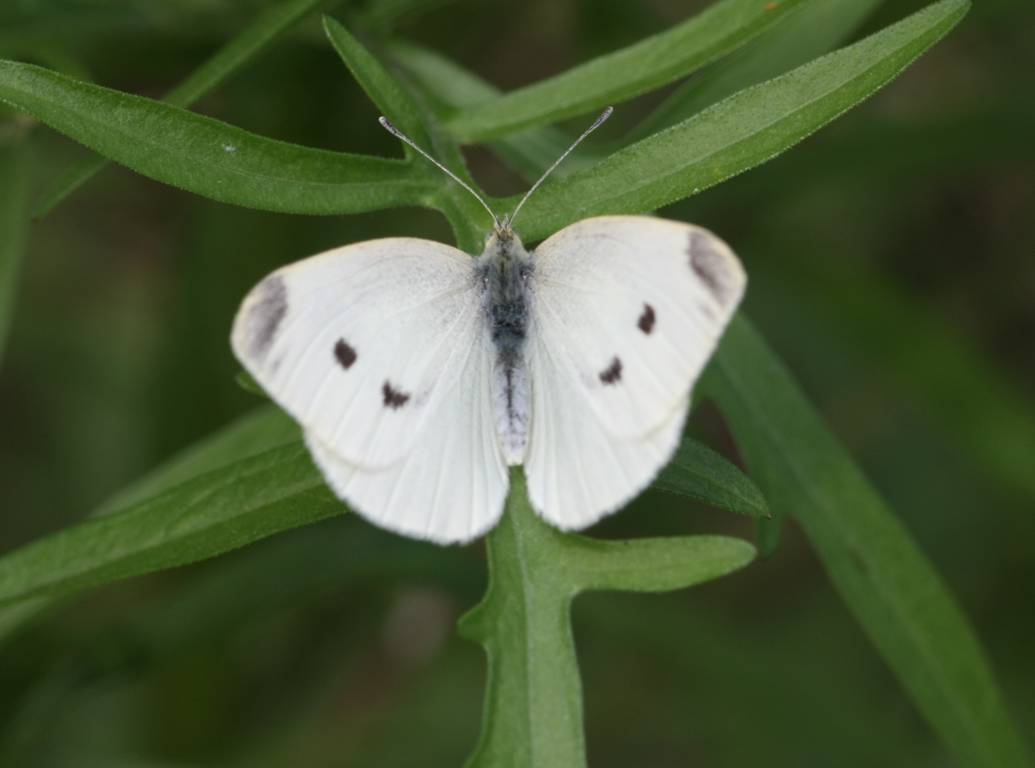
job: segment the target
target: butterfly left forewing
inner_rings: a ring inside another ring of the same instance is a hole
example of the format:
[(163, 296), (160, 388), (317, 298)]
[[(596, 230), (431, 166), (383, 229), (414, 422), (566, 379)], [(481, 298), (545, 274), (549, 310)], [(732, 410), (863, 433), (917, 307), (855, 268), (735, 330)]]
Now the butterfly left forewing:
[(412, 451), (416, 436), (438, 408), (439, 398), (463, 368), (472, 346), (464, 343), (480, 324), (481, 298), (474, 283), (470, 258), (454, 248), (430, 241), (407, 238), (392, 238), (349, 245), (292, 264), (271, 274), (249, 293), (237, 314), (231, 341), (238, 358), (272, 398), (336, 455), (356, 465), (373, 468), (388, 467)]

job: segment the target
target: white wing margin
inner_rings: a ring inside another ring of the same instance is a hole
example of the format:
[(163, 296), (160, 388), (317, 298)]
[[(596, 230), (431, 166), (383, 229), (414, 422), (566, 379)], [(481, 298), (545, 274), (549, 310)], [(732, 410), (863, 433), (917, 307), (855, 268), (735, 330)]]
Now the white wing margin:
[(704, 368), (743, 294), (746, 279), (739, 261), (727, 245), (704, 228), (645, 216), (587, 218), (557, 233), (535, 249), (529, 355), (533, 417), (525, 463), (532, 505), (546, 521), (565, 529), (581, 529), (622, 506), (645, 487), (670, 458), (680, 438), (692, 386)]
[(495, 438), (491, 405), (487, 399), (489, 381), (488, 334), (471, 258), (450, 246), (418, 239), (394, 238), (349, 245), (294, 263), (266, 277), (245, 299), (236, 317), (231, 339), (235, 354), (271, 397), (303, 426), (311, 452), (334, 490), (365, 517), (393, 530), (445, 543), (470, 539), (500, 517), (507, 486), (507, 472)]

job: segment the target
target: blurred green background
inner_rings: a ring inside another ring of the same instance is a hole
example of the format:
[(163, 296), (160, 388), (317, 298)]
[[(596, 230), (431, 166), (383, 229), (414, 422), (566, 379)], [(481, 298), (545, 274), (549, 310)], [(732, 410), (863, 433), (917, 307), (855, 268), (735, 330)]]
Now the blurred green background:
[[(1023, 733), (1035, 733), (1035, 471), (1029, 451), (1035, 426), (1035, 148), (1035, 108), (1031, 96), (1035, 5), (989, 0), (974, 7), (958, 29), (874, 98), (777, 160), (662, 212), (718, 231), (744, 258), (751, 281), (745, 308), (936, 565), (977, 629)], [(485, 578), (481, 546), (446, 550), (402, 541), (349, 517), (294, 531), (215, 560), (92, 592), (47, 615), (0, 645), (0, 766), (357, 766), (460, 765), (478, 735), (484, 677), (483, 651), (453, 633), (455, 617), (479, 598)], [(432, 212), (406, 209), (346, 218), (293, 217), (221, 206), (112, 167), (31, 228), (7, 347), (0, 359), (0, 553), (72, 524), (144, 471), (259, 403), (237, 385), (227, 338), (233, 313), (246, 290), (272, 268), (335, 245), (389, 234), (451, 239), (444, 221)], [(800, 534), (788, 527), (775, 554), (732, 577), (675, 596), (597, 595), (580, 599), (574, 617), (585, 686), (589, 760), (593, 766), (941, 766), (947, 755), (839, 601)], [(675, 24), (707, 3), (650, 0), (398, 1), (337, 4), (336, 13), (369, 40), (393, 32), (441, 52), (505, 90), (536, 80)], [(0, 8), (0, 55), (45, 64), (122, 90), (158, 97), (202, 61), (264, 3), (197, 0), (167, 6), (124, 0), (15, 0)], [(301, 25), (195, 108), (256, 133), (312, 146), (396, 156), (399, 150), (313, 20)], [(595, 532), (628, 535), (690, 530), (754, 535), (749, 523), (652, 492)], [(27, 182), (40, 191), (85, 152), (45, 128), (31, 135)], [(526, 184), (480, 149), (467, 154), (474, 177), (493, 195), (521, 191)], [(595, 141), (615, 140), (660, 102), (669, 89), (623, 105)], [(919, 2), (884, 2), (856, 28), (851, 40), (924, 6)], [(729, 455), (736, 454), (715, 413), (705, 404), (693, 424)], [(0, 148), (11, 141), (13, 115), (0, 112)]]

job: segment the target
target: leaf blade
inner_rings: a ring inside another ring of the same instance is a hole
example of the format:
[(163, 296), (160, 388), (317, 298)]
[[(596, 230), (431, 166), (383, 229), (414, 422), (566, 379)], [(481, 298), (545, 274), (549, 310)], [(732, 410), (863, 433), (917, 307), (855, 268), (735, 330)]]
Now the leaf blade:
[[(329, 0), (288, 0), (273, 5), (258, 13), (251, 23), (190, 74), (164, 97), (164, 101), (174, 106), (187, 108), (229, 78), (273, 41), (300, 21), (310, 12), (325, 4)], [(34, 216), (43, 217), (107, 166), (108, 162), (104, 157), (91, 156), (71, 167), (46, 191), (41, 195), (34, 208)]]
[(793, 516), (804, 528), (839, 593), (928, 721), (965, 766), (1021, 768), (1032, 765), (1014, 729), (979, 643), (964, 616), (936, 572), (804, 398), (786, 370), (747, 322), (737, 317), (728, 330), (706, 386), (728, 420), (749, 467), (778, 515)]
[(0, 99), (103, 155), (143, 175), (217, 201), (276, 212), (330, 215), (368, 211), (391, 206), (423, 203), (427, 190), (426, 183), (413, 178), (408, 164), (394, 160), (308, 148), (262, 137), (219, 121), (152, 100), (84, 83), (36, 66), (0, 60)]
[(652, 488), (687, 497), (716, 508), (756, 518), (767, 518), (771, 516), (764, 497), (755, 483), (736, 467), (710, 448), (690, 438), (684, 438), (676, 453), (652, 484)]
[[(275, 421), (281, 416), (262, 415), (234, 427), (171, 464), (125, 495), (126, 505), (32, 543), (0, 558), (0, 607), (6, 613), (23, 601), (54, 597), (112, 581), (189, 563), (235, 549), (273, 534), (342, 513), (343, 506), (326, 487), (300, 439), (283, 444), (290, 433)], [(229, 458), (236, 452), (245, 457)]]
[(759, 3), (755, 0), (721, 0), (697, 15), (665, 31), (625, 48), (594, 59), (554, 77), (512, 92), (496, 100), (462, 109), (446, 122), (446, 127), (461, 143), (495, 138), (529, 127), (554, 122), (628, 99), (686, 75), (741, 45), (786, 16), (802, 0), (789, 0), (776, 4)]
[(950, 31), (969, 9), (969, 0), (942, 0), (852, 45), (814, 61), (766, 83), (743, 90), (691, 118), (621, 150), (592, 167), (546, 185), (527, 204), (522, 233), (526, 240), (538, 240), (574, 221), (597, 214), (647, 212), (693, 194), (775, 157), (878, 90)]

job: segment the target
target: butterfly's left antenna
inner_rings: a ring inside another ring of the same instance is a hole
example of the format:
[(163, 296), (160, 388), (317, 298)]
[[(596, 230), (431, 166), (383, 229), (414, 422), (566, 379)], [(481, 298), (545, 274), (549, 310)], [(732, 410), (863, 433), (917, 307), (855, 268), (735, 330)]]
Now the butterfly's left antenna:
[(411, 139), (394, 126), (385, 116), (379, 116), (379, 123), (391, 134), (411, 147), (459, 184), (475, 197), (489, 213), (493, 220), (494, 226), (498, 230), (501, 226), (501, 221), (484, 200), (474, 189), (418, 145)]

